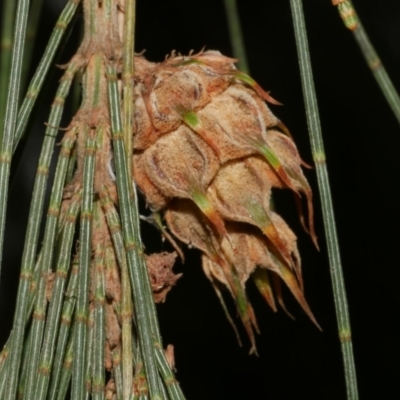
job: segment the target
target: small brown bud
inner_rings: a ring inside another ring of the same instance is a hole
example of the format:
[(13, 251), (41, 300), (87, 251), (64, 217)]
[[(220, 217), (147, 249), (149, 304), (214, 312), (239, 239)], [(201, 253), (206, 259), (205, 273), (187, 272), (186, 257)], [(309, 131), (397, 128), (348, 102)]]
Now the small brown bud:
[(149, 273), (151, 285), (155, 302), (157, 303), (164, 302), (167, 294), (176, 283), (176, 281), (180, 278), (182, 274), (174, 274), (172, 270), (178, 253), (161, 252), (163, 253), (155, 253), (145, 257), (147, 266)]

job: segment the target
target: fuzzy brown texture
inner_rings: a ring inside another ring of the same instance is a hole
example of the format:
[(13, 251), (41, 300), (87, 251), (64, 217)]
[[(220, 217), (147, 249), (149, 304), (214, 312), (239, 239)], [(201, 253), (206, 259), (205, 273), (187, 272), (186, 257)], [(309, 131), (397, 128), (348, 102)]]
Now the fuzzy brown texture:
[(315, 320), (304, 298), (300, 259), (294, 234), (281, 217), (269, 208), (272, 188), (293, 190), (298, 204), (304, 194), (308, 207), (308, 224), (301, 213), (300, 220), (316, 244), (313, 221), (312, 192), (301, 169), (302, 161), (287, 129), (271, 111), (265, 102), (279, 104), (252, 79), (234, 68), (233, 60), (215, 51), (206, 51), (195, 55), (183, 56), (173, 54), (162, 63), (149, 63), (141, 56), (136, 58), (135, 114), (134, 147), (134, 180), (145, 196), (148, 206), (153, 210), (163, 212), (167, 225), (173, 234), (183, 242), (202, 251), (203, 268), (222, 301), (216, 281), (225, 286), (237, 302), (239, 315), (244, 324), (255, 352), (253, 329), (257, 323), (245, 291), (246, 282), (252, 278), (271, 308), (276, 310), (275, 298), (284, 309), (279, 279), (287, 285), (306, 313)]
[(175, 364), (174, 347), (173, 345), (169, 344), (164, 351), (166, 358), (167, 362), (169, 366), (173, 372), (176, 372)]
[(105, 389), (105, 399), (108, 400), (114, 400), (116, 397), (116, 387), (115, 382), (113, 378), (110, 378), (107, 383)]
[(155, 302), (157, 303), (164, 302), (168, 293), (176, 283), (182, 274), (174, 274), (172, 271), (177, 255), (176, 251), (172, 253), (165, 252), (160, 253), (156, 253), (146, 256), (145, 257), (146, 263), (149, 273), (151, 285)]

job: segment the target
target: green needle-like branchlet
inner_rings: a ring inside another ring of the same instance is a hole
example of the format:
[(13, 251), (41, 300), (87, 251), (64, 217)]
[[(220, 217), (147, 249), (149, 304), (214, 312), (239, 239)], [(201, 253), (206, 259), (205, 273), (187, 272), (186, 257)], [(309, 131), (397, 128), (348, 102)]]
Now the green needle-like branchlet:
[[(137, 233), (139, 228), (138, 205), (135, 191), (131, 189), (132, 184), (129, 178), (128, 167), (130, 164), (127, 160), (123, 137), (120, 110), (120, 103), (116, 72), (115, 67), (109, 65), (108, 72), (109, 101), (113, 143), (117, 181), (117, 185), (124, 240), (134, 297), (135, 314), (142, 354), (149, 386), (150, 394), (151, 398), (155, 400), (160, 399), (160, 394), (158, 386), (158, 375), (153, 342), (153, 333), (151, 329), (151, 320), (149, 306), (150, 302), (153, 302), (153, 298), (148, 295), (152, 291), (146, 288), (148, 280), (146, 278), (147, 270), (143, 261), (141, 239)], [(135, 197), (131, 200), (131, 193)]]
[[(128, 182), (132, 182), (131, 156), (133, 153), (133, 145), (132, 140), (134, 113), (134, 56), (135, 34), (136, 10), (136, 0), (128, 0), (125, 4), (124, 27), (123, 54), (123, 67), (122, 80), (123, 100), (122, 104), (123, 112), (123, 133), (127, 162)], [(133, 369), (132, 338), (132, 316), (133, 312), (132, 295), (132, 289), (129, 278), (128, 266), (126, 260), (126, 254), (121, 254), (121, 277), (122, 291), (121, 308), (122, 330), (122, 364), (123, 386), (123, 399), (128, 398), (132, 390)], [(109, 225), (114, 218), (114, 222), (120, 224), (118, 216), (115, 209), (111, 208), (112, 215), (110, 215)], [(122, 230), (118, 231), (119, 236), (114, 238), (114, 246), (117, 246), (115, 241), (123, 241)], [(130, 184), (129, 190), (134, 190)], [(142, 275), (146, 278), (147, 272)], [(135, 197), (135, 192), (131, 194)]]
[[(112, 134), (114, 148), (115, 166), (117, 178), (117, 185), (124, 240), (128, 261), (128, 265), (132, 283), (134, 298), (135, 313), (142, 353), (147, 377), (149, 384), (150, 395), (152, 399), (156, 400), (160, 399), (160, 394), (158, 386), (158, 374), (153, 345), (153, 333), (151, 329), (151, 325), (149, 303), (153, 302), (153, 298), (149, 296), (150, 289), (146, 290), (147, 280), (145, 276), (147, 269), (142, 256), (143, 253), (141, 239), (137, 232), (139, 228), (138, 206), (135, 190), (131, 190), (131, 183), (129, 179), (128, 166), (123, 138), (120, 110), (120, 106), (117, 75), (114, 66), (109, 66), (108, 71), (109, 100)], [(133, 193), (134, 198), (132, 202), (130, 193)], [(133, 225), (137, 223), (136, 229)]]
[(30, 83), (24, 100), (18, 113), (18, 119), (14, 138), (12, 148), (12, 152), (14, 151), (25, 130), (33, 107), (42, 87), (48, 72), (65, 31), (75, 12), (80, 1), (81, 0), (69, 0), (61, 14), (57, 22), (41, 60)]
[(96, 139), (92, 137), (93, 132), (86, 129), (86, 146), (84, 162), (83, 175), (82, 201), (80, 223), (79, 248), (79, 274), (76, 311), (76, 328), (74, 342), (74, 351), (76, 355), (74, 358), (72, 380), (72, 387), (71, 394), (74, 399), (85, 399), (86, 387), (87, 365), (89, 362), (87, 355), (88, 351), (87, 347), (88, 343), (89, 293), (89, 275), (91, 260), (92, 206), (93, 208), (93, 189), (95, 165), (95, 154), (97, 147)]
[(135, 32), (135, 18), (136, 0), (129, 0), (125, 2), (124, 19), (124, 37), (123, 44), (124, 48), (123, 57), (123, 71), (122, 75), (123, 95), (123, 103), (122, 101), (124, 119), (123, 122), (123, 126), (125, 146), (128, 159), (133, 152), (132, 147), (133, 118), (134, 112), (134, 54)]
[[(72, 130), (65, 135), (59, 158), (52, 190), (46, 223), (44, 236), (43, 255), (43, 260), (41, 264), (41, 274), (32, 325), (32, 329), (34, 329), (34, 340), (31, 354), (29, 360), (29, 368), (27, 376), (26, 389), (27, 393), (35, 393), (35, 388), (37, 384), (37, 371), (39, 364), (39, 358), (43, 332), (46, 318), (47, 300), (46, 301), (47, 282), (52, 266), (55, 247), (58, 219), (60, 211), (63, 190), (67, 169), (71, 149), (75, 141), (76, 132)], [(48, 335), (51, 335), (55, 328), (57, 314), (60, 310), (52, 307), (61, 307), (61, 299), (63, 284), (62, 282), (65, 278), (66, 272), (60, 271), (60, 275), (65, 274), (63, 279), (56, 278), (56, 288), (61, 291), (53, 299), (50, 317), (47, 321), (49, 331)], [(74, 232), (74, 225), (69, 224), (70, 231), (64, 231), (65, 235), (61, 249), (60, 257), (67, 257), (65, 252), (72, 249), (72, 240)], [(48, 371), (45, 371), (47, 363), (50, 362), (48, 351), (52, 352), (55, 339), (51, 336), (45, 337), (45, 346), (51, 346), (43, 350), (45, 353), (42, 368), (44, 369), (40, 375), (48, 376)], [(47, 391), (48, 378), (45, 380), (39, 379), (40, 384), (45, 385), (40, 388), (41, 391)], [(70, 261), (60, 260), (62, 264), (61, 268), (68, 268)], [(56, 98), (55, 103), (63, 104), (63, 98)], [(72, 75), (67, 76), (68, 87), (70, 86)], [(76, 215), (78, 208), (76, 207), (73, 211)], [(67, 249), (63, 248), (64, 244), (68, 245)], [(75, 217), (71, 216), (72, 224)], [(52, 135), (53, 142), (56, 136)], [(59, 111), (59, 115), (57, 124), (61, 115)]]
[(337, 3), (340, 14), (346, 27), (352, 31), (355, 38), (365, 59), (367, 64), (371, 70), (381, 90), (393, 112), (399, 123), (400, 123), (400, 98), (380, 58), (370, 40), (353, 5), (351, 0), (335, 0), (333, 4)]
[[(49, 123), (47, 127), (37, 170), (33, 192), (27, 230), (25, 238), (25, 245), (21, 263), (20, 284), (18, 290), (16, 310), (13, 328), (11, 357), (10, 372), (13, 376), (8, 382), (8, 390), (7, 394), (12, 397), (16, 389), (16, 382), (14, 382), (14, 375), (19, 368), (24, 332), (25, 322), (29, 301), (29, 294), (32, 275), (35, 262), (38, 243), (39, 232), (48, 175), (48, 171), (61, 117), (65, 98), (67, 96), (73, 75), (75, 70), (75, 64), (72, 62), (65, 73), (55, 97), (49, 119)], [(50, 237), (45, 235), (44, 245), (50, 247), (49, 251), (52, 251), (54, 236)], [(58, 191), (58, 195), (61, 200), (62, 188), (63, 182), (59, 182)], [(42, 285), (42, 299), (44, 291), (44, 277), (41, 277)], [(56, 208), (55, 222), (53, 227), (55, 231), (58, 209)], [(46, 266), (41, 266), (41, 271), (45, 271)], [(32, 350), (39, 351), (39, 346)], [(36, 372), (31, 372), (32, 379)], [(51, 242), (45, 242), (48, 237)], [(42, 262), (45, 262), (46, 258), (44, 256)], [(43, 310), (43, 303), (39, 308)], [(51, 219), (51, 212), (48, 218)], [(41, 340), (39, 337), (34, 340)]]
[(184, 400), (185, 398), (181, 389), (165, 357), (164, 351), (158, 343), (155, 347), (156, 349), (156, 355), (160, 373), (164, 381), (166, 387), (168, 391), (169, 396), (171, 400)]
[(86, 349), (86, 361), (85, 384), (85, 397), (83, 398), (89, 399), (91, 395), (92, 391), (93, 366), (93, 362), (95, 355), (93, 348), (94, 338), (95, 310), (93, 307), (89, 307), (89, 316), (87, 324)]
[(350, 322), (339, 248), (328, 175), (321, 129), (312, 72), (305, 22), (301, 0), (290, 0), (300, 68), (304, 98), (307, 114), (307, 119), (313, 156), (315, 162), (319, 189), (321, 199), (325, 231), (326, 236), (335, 304), (339, 333), (343, 356), (348, 399), (354, 400), (358, 398), (356, 375), (352, 346)]
[(66, 216), (66, 220), (61, 238), (61, 247), (57, 265), (55, 281), (54, 280), (49, 309), (46, 320), (46, 325), (42, 350), (39, 365), (39, 370), (38, 381), (35, 394), (35, 399), (46, 399), (47, 393), (54, 354), (56, 340), (61, 313), (65, 285), (69, 270), (75, 227), (80, 204), (75, 201), (71, 206)]
[(239, 70), (247, 74), (249, 73), (249, 68), (247, 58), (246, 49), (244, 43), (243, 35), (240, 21), (238, 9), (236, 0), (224, 0), (225, 7), (229, 30), (231, 44), (234, 56), (238, 61), (237, 63)]
[(115, 383), (116, 392), (117, 400), (122, 400), (123, 391), (122, 376), (121, 355), (121, 351), (120, 347), (116, 347), (113, 351), (112, 353), (113, 371), (113, 375)]
[(44, 1), (42, 0), (32, 0), (30, 11), (27, 24), (26, 37), (24, 51), (23, 65), (22, 69), (21, 82), (21, 95), (23, 95), (31, 64), (32, 56), (34, 48), (36, 41), (36, 36), (41, 15)]
[(34, 330), (32, 326), (31, 326), (26, 337), (24, 341), (24, 345), (22, 357), (22, 363), (21, 374), (19, 378), (18, 390), (17, 391), (17, 396), (19, 399), (28, 398), (27, 393), (25, 396), (26, 389), (25, 391), (26, 385), (26, 378), (27, 372), (29, 365), (29, 357), (31, 352), (31, 348), (33, 341), (32, 335), (34, 334)]
[(132, 389), (133, 367), (132, 340), (132, 318), (133, 314), (132, 293), (129, 277), (126, 254), (124, 246), (122, 231), (118, 214), (111, 200), (104, 191), (101, 196), (101, 200), (104, 211), (106, 215), (108, 227), (111, 232), (115, 251), (120, 268), (121, 282), (121, 300), (120, 315), (122, 335), (122, 369), (123, 391), (123, 398), (129, 398)]
[[(11, 331), (10, 335), (0, 355), (0, 400), (4, 393), (6, 382), (6, 376), (9, 366), (10, 361), (9, 356), (13, 338), (13, 331)], [(28, 309), (25, 320), (25, 328), (30, 320), (31, 315), (33, 311), (34, 306), (34, 302), (37, 290), (38, 275), (36, 270), (40, 270), (41, 261), (42, 257), (40, 252), (35, 268), (35, 271), (31, 283), (29, 293), (29, 302)], [(23, 362), (28, 359), (29, 351), (28, 346), (24, 345), (23, 354)], [(20, 381), (24, 380), (26, 375), (26, 365), (24, 365), (24, 369), (21, 373)], [(30, 329), (25, 343), (30, 343), (30, 335), (31, 331)]]
[(61, 374), (56, 394), (57, 395), (56, 400), (65, 400), (67, 391), (69, 386), (69, 383), (71, 379), (73, 362), (74, 360), (74, 351), (75, 343), (74, 339), (76, 330), (76, 326), (77, 322), (74, 320), (73, 326), (71, 330), (71, 334), (69, 339), (66, 352), (63, 361), (63, 367), (61, 371)]
[[(95, 123), (89, 126), (85, 123), (79, 134), (85, 144), (85, 150), (83, 164), (82, 202), (80, 218), (79, 253), (79, 274), (75, 317), (76, 325), (74, 350), (75, 354), (73, 366), (71, 398), (83, 399), (87, 390), (87, 382), (88, 374), (91, 376), (88, 342), (90, 338), (89, 334), (94, 328), (88, 329), (89, 307), (89, 293), (92, 244), (92, 214), (94, 198), (94, 186), (96, 154), (100, 137), (103, 129)], [(95, 53), (90, 60), (86, 70), (83, 91), (83, 103), (81, 108), (82, 112), (88, 114), (100, 108), (104, 97), (100, 86), (104, 80), (104, 69), (102, 57)]]
[(105, 266), (105, 250), (108, 239), (105, 234), (107, 227), (100, 203), (98, 201), (94, 204), (93, 219), (93, 237), (96, 237), (96, 241), (94, 244), (94, 258), (93, 262), (94, 272), (94, 322), (93, 345), (91, 351), (93, 356), (92, 375), (92, 396), (93, 400), (100, 400), (104, 399), (105, 380), (104, 363), (105, 329), (105, 278), (104, 274)]
[[(17, 1), (13, 0), (5, 0), (3, 4), (2, 15), (0, 51), (0, 88), (4, 88), (7, 87), (11, 65), (12, 44), (14, 23)], [(7, 95), (7, 90), (0, 90), (0, 145), (2, 136), (4, 120)]]
[[(20, 0), (17, 6), (14, 30), (14, 39), (12, 49), (11, 67), (7, 90), (7, 102), (4, 121), (4, 125), (0, 120), (0, 219), (0, 278), (1, 276), (1, 269), (4, 239), (5, 219), (7, 207), (8, 188), (11, 162), (17, 117), (19, 98), (19, 92), (21, 77), (23, 50), (29, 7), (29, 0)], [(16, 389), (17, 373), (8, 380), (8, 386), (7, 394), (12, 398), (15, 394)], [(16, 366), (13, 362), (11, 365)]]
[(71, 330), (72, 315), (75, 307), (78, 272), (78, 263), (76, 257), (72, 263), (68, 286), (64, 294), (64, 299), (60, 323), (56, 352), (51, 375), (50, 388), (48, 398), (50, 400), (56, 400), (59, 389), (59, 385), (66, 347)]

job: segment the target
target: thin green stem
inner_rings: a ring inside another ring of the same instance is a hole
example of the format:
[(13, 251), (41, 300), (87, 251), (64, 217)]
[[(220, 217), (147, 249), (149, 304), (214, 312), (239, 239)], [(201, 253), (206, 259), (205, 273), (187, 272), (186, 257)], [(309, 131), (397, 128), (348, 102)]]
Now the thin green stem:
[(46, 297), (46, 291), (48, 283), (49, 273), (43, 272), (39, 283), (38, 292), (35, 303), (35, 309), (32, 318), (32, 324), (31, 329), (32, 333), (30, 336), (32, 340), (28, 343), (29, 351), (29, 356), (27, 362), (26, 378), (24, 385), (25, 399), (27, 399), (34, 393), (37, 381), (37, 373), (39, 362), (40, 350), (43, 336), (44, 326), (46, 315), (47, 300)]
[(71, 271), (67, 289), (64, 295), (65, 298), (63, 303), (63, 307), (61, 315), (60, 326), (58, 337), (57, 347), (51, 375), (51, 380), (48, 400), (56, 400), (57, 396), (65, 352), (71, 328), (72, 315), (75, 307), (76, 299), (76, 293), (78, 277), (78, 265), (76, 257), (72, 264)]
[[(6, 374), (9, 367), (10, 360), (9, 357), (10, 351), (10, 347), (13, 341), (13, 331), (11, 331), (10, 335), (0, 354), (0, 400), (4, 393), (6, 381)], [(31, 282), (29, 293), (29, 302), (28, 309), (25, 320), (25, 328), (30, 320), (31, 315), (33, 311), (38, 279), (39, 278), (34, 276)], [(23, 359), (26, 359), (26, 355), (29, 354), (28, 346), (24, 346), (23, 355)], [(42, 258), (40, 253), (38, 259), (35, 269), (38, 269)], [(29, 339), (25, 342), (29, 343)]]
[[(139, 221), (138, 213), (137, 199), (133, 190), (131, 190), (132, 184), (129, 178), (128, 165), (124, 143), (120, 112), (120, 104), (118, 87), (118, 83), (115, 67), (109, 65), (108, 72), (109, 99), (112, 133), (117, 180), (117, 185), (123, 231), (124, 240), (134, 297), (135, 315), (143, 359), (148, 380), (151, 398), (155, 400), (160, 398), (160, 394), (158, 386), (158, 374), (154, 350), (149, 305), (154, 299), (148, 295), (151, 290), (146, 290), (147, 280), (145, 276), (148, 272), (141, 255), (143, 251), (140, 237), (137, 233), (138, 227), (133, 225)], [(130, 194), (131, 192), (135, 197), (132, 202)]]
[[(123, 134), (125, 142), (126, 150), (129, 160), (132, 153), (133, 111), (133, 107), (134, 103), (133, 99), (134, 81), (134, 38), (135, 12), (135, 1), (130, 1), (126, 2), (124, 25), (124, 57), (122, 81), (123, 85), (123, 103), (124, 119)], [(151, 331), (158, 341), (161, 342), (153, 297), (151, 290), (150, 282), (147, 269), (143, 275), (145, 279), (145, 289), (147, 292), (146, 296), (149, 300), (147, 305), (149, 314)], [(134, 212), (133, 231), (136, 238), (140, 238), (139, 228), (140, 224), (137, 212)], [(132, 190), (133, 201), (137, 196), (135, 186)], [(139, 255), (141, 259), (141, 264), (146, 265), (142, 254)], [(131, 167), (128, 171), (129, 177), (129, 181), (131, 181), (130, 173)], [(124, 387), (124, 395), (128, 388)], [(161, 385), (157, 386), (162, 389)], [(128, 339), (128, 331), (126, 335)]]
[(336, 230), (334, 214), (323, 142), (312, 72), (305, 22), (301, 0), (290, 0), (300, 68), (304, 99), (307, 113), (307, 119), (313, 156), (316, 166), (317, 177), (322, 206), (324, 224), (327, 243), (335, 305), (340, 339), (343, 356), (348, 399), (357, 400), (358, 394), (355, 367), (352, 346), (350, 322), (338, 241)]
[[(123, 113), (124, 117), (123, 126), (125, 146), (128, 159), (130, 158), (133, 153), (132, 144), (133, 120), (134, 110), (134, 48), (135, 38), (136, 0), (129, 0), (125, 2), (124, 20), (123, 61), (122, 83), (123, 87)], [(130, 167), (128, 172), (131, 172)]]
[(26, 36), (24, 54), (24, 58), (22, 70), (21, 83), (21, 95), (25, 89), (26, 81), (28, 77), (33, 52), (36, 41), (36, 36), (40, 18), (41, 16), (43, 5), (44, 0), (32, 0), (29, 17), (28, 18)]
[[(162, 341), (156, 316), (157, 316), (156, 312), (155, 303), (153, 302), (149, 304), (150, 312), (150, 318), (152, 330), (153, 334), (155, 338), (155, 345), (156, 357), (160, 373), (171, 399), (185, 399), (184, 395), (177, 380), (176, 380), (172, 371), (169, 367), (164, 353), (162, 349)], [(146, 287), (149, 291), (148, 297), (153, 296), (151, 289), (150, 279), (148, 274), (145, 275), (147, 282)], [(164, 387), (160, 381), (160, 388), (163, 389)], [(167, 398), (166, 397), (163, 393), (163, 398)]]
[[(16, 388), (14, 380), (19, 369), (27, 310), (29, 302), (29, 294), (32, 274), (36, 256), (44, 199), (48, 175), (49, 167), (54, 146), (63, 109), (64, 100), (68, 93), (75, 67), (74, 63), (70, 65), (65, 73), (55, 97), (49, 119), (49, 124), (46, 131), (38, 166), (37, 171), (32, 198), (25, 241), (25, 245), (21, 263), (20, 284), (18, 289), (17, 302), (13, 328), (13, 336), (11, 358), (12, 360), (10, 365), (12, 377), (9, 381), (7, 395), (13, 398)], [(54, 239), (50, 237), (50, 242), (44, 241), (45, 248), (49, 245), (51, 250)], [(59, 181), (58, 192), (59, 197), (62, 193), (62, 185)], [(49, 266), (41, 267), (41, 271), (48, 270)], [(43, 263), (50, 262), (43, 255)], [(55, 222), (57, 218), (58, 209), (56, 209)], [(51, 220), (51, 212), (49, 217)]]
[(123, 388), (122, 377), (121, 356), (121, 351), (120, 347), (118, 347), (113, 350), (112, 354), (113, 370), (113, 375), (115, 383), (117, 400), (122, 400), (123, 398)]
[(9, 350), (8, 350), (3, 354), (4, 358), (4, 359), (2, 367), (0, 371), (0, 398), (4, 398), (4, 393), (6, 386), (7, 379), (7, 375), (9, 368), (10, 361), (9, 354)]
[(8, 339), (6, 343), (3, 348), (3, 349), (0, 354), (0, 374), (1, 374), (4, 368), (5, 362), (8, 357), (9, 351), (8, 346), (9, 348), (9, 341)]
[(65, 400), (71, 377), (72, 373), (72, 369), (74, 358), (74, 352), (75, 343), (74, 339), (76, 330), (77, 321), (75, 320), (73, 324), (72, 331), (69, 339), (66, 352), (63, 361), (63, 366), (59, 382), (56, 393), (57, 395), (57, 400)]
[[(50, 274), (53, 262), (53, 256), (55, 248), (54, 244), (56, 241), (56, 230), (59, 216), (64, 185), (70, 153), (75, 140), (76, 133), (74, 129), (66, 133), (59, 157), (48, 210), (43, 243), (43, 260), (41, 266), (41, 274), (32, 325), (34, 332), (34, 342), (29, 360), (29, 366), (26, 387), (26, 392), (30, 395), (35, 392), (35, 388), (37, 384), (37, 371), (39, 363), (40, 351), (46, 316), (47, 303), (46, 296), (47, 281)], [(50, 324), (49, 329), (53, 330), (47, 333), (51, 335), (55, 328), (56, 320), (56, 313), (61, 310), (52, 308), (50, 318), (47, 323)], [(71, 236), (65, 238), (71, 250), (72, 246), (72, 239), (74, 232), (74, 225), (69, 224), (70, 232), (65, 232)], [(44, 342), (51, 347), (44, 351), (53, 351), (54, 341), (53, 337), (47, 337)], [(54, 298), (59, 300), (59, 305), (52, 301), (52, 306), (61, 307), (61, 301), (62, 289)], [(39, 382), (44, 385), (41, 390), (47, 390), (48, 379), (43, 380), (39, 379)], [(61, 282), (59, 278), (56, 279), (56, 288), (60, 288)], [(68, 268), (69, 262), (64, 261), (63, 267)], [(48, 372), (42, 371), (43, 375), (48, 377)], [(46, 359), (45, 364), (48, 360), (49, 354), (45, 354)], [(78, 206), (72, 211), (77, 214)], [(68, 257), (65, 253), (61, 253), (60, 256)], [(71, 84), (71, 77), (68, 77), (69, 85)], [(61, 251), (66, 251), (62, 246)], [(70, 219), (74, 220), (72, 214)], [(48, 171), (48, 164), (45, 170)], [(64, 277), (65, 282), (65, 273), (63, 273)]]
[(161, 392), (162, 399), (169, 399), (168, 393), (164, 382), (162, 377), (160, 375), (159, 378), (159, 384)]
[(79, 252), (79, 273), (78, 292), (76, 310), (76, 317), (75, 347), (74, 351), (77, 356), (74, 357), (71, 395), (75, 399), (84, 399), (86, 391), (85, 379), (86, 375), (88, 361), (87, 352), (87, 338), (88, 334), (87, 330), (89, 302), (89, 274), (91, 255), (91, 234), (92, 228), (91, 224), (93, 201), (93, 189), (95, 165), (95, 154), (97, 146), (96, 140), (92, 136), (93, 132), (86, 131), (86, 146), (83, 173), (83, 195), (80, 221)]
[(93, 366), (93, 361), (95, 357), (95, 354), (93, 350), (94, 335), (95, 319), (95, 309), (90, 306), (89, 309), (88, 327), (87, 325), (88, 331), (86, 338), (87, 341), (86, 346), (86, 359), (85, 384), (85, 399), (90, 399), (92, 391)]
[[(29, 0), (19, 0), (17, 6), (12, 54), (10, 76), (8, 83), (6, 112), (5, 113), (4, 124), (1, 128), (0, 133), (0, 223), (0, 277), (3, 252), (5, 220), (7, 206), (8, 190), (10, 167), (13, 149), (13, 143), (17, 118), (21, 74), (24, 42), (29, 8)], [(14, 398), (17, 384), (17, 373), (11, 376), (7, 383), (8, 387), (7, 394), (10, 398)]]
[[(13, 31), (17, 1), (13, 0), (6, 0), (3, 5), (2, 26), (1, 32), (0, 57), (0, 88), (4, 88), (7, 87), (10, 72), (13, 37)], [(2, 141), (3, 124), (4, 122), (7, 95), (7, 90), (0, 90), (0, 145)]]
[(365, 59), (367, 64), (371, 70), (381, 90), (393, 112), (399, 123), (400, 123), (400, 98), (380, 58), (372, 44), (367, 34), (351, 1), (349, 0), (343, 0), (338, 2), (338, 9), (341, 16), (346, 27), (352, 31), (355, 38)]
[(32, 343), (34, 342), (32, 335), (34, 334), (34, 330), (32, 324), (25, 339), (22, 357), (22, 364), (21, 373), (18, 386), (17, 395), (18, 399), (23, 399), (25, 394), (27, 373), (29, 365), (29, 358), (30, 356)]
[(52, 64), (56, 52), (67, 27), (72, 18), (75, 13), (80, 0), (69, 0), (59, 17), (41, 60), (29, 85), (25, 98), (18, 113), (18, 119), (14, 138), (12, 146), (12, 152), (14, 151), (25, 130), (33, 107), (43, 85), (49, 69)]
[(72, 150), (71, 157), (70, 157), (68, 166), (66, 180), (66, 184), (70, 183), (72, 180), (76, 169), (77, 155), (77, 147), (74, 147)]
[(94, 204), (94, 229), (93, 236), (98, 238), (94, 244), (94, 278), (95, 282), (94, 297), (94, 310), (95, 314), (94, 321), (94, 331), (93, 346), (91, 350), (93, 354), (93, 369), (92, 396), (93, 400), (104, 400), (104, 394), (105, 383), (104, 362), (105, 328), (105, 279), (104, 275), (105, 253), (105, 249), (107, 241), (104, 233), (107, 232), (107, 227), (99, 201)]
[(179, 384), (176, 379), (167, 361), (163, 349), (157, 342), (156, 347), (156, 355), (160, 373), (163, 379), (169, 394), (171, 400), (184, 400), (185, 398)]
[[(61, 248), (56, 271), (56, 277), (53, 286), (48, 314), (46, 321), (46, 325), (42, 350), (39, 365), (39, 373), (37, 378), (38, 382), (36, 388), (35, 399), (45, 399), (47, 396), (48, 387), (54, 355), (55, 346), (60, 318), (62, 309), (62, 301), (64, 294), (65, 283), (69, 271), (71, 254), (75, 230), (76, 220), (80, 205), (79, 202), (74, 202), (67, 214), (66, 221), (61, 238)], [(68, 157), (66, 157), (65, 165), (68, 163)], [(69, 151), (72, 146), (72, 142), (68, 147)]]
[(248, 64), (246, 51), (244, 43), (243, 35), (236, 0), (224, 0), (230, 36), (231, 44), (234, 56), (238, 61), (237, 65), (238, 65), (239, 70), (247, 74), (249, 73), (249, 68)]
[(129, 277), (126, 254), (124, 246), (122, 231), (121, 226), (117, 212), (110, 197), (105, 194), (105, 187), (100, 199), (106, 216), (109, 229), (112, 234), (113, 242), (115, 251), (120, 268), (121, 280), (121, 304), (120, 315), (122, 335), (122, 368), (123, 390), (123, 399), (129, 399), (132, 388), (133, 366), (132, 341), (132, 318), (133, 314), (132, 293)]
[[(75, 347), (74, 351), (76, 355), (73, 365), (72, 386), (71, 394), (73, 399), (84, 399), (87, 387), (85, 381), (88, 371), (88, 365), (92, 363), (88, 356), (88, 340), (89, 334), (88, 330), (89, 304), (90, 272), (92, 244), (92, 213), (94, 197), (94, 182), (96, 155), (99, 137), (102, 133), (102, 128), (95, 123), (96, 129), (85, 124), (80, 134), (86, 144), (83, 165), (83, 190), (80, 220), (79, 253), (79, 278), (75, 320), (76, 318)], [(83, 102), (81, 110), (88, 114), (98, 110), (102, 107), (105, 95), (101, 90), (104, 79), (103, 58), (95, 53), (90, 60), (84, 75)]]

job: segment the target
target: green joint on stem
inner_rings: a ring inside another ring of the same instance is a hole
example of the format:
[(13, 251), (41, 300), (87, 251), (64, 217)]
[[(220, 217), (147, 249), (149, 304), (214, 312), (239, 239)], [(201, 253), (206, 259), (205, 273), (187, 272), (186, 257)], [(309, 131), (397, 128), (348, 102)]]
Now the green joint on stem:
[(167, 386), (171, 386), (177, 383), (176, 379), (173, 377), (168, 377), (170, 378), (165, 378), (164, 381)]
[(56, 26), (55, 24), (55, 29), (61, 30), (65, 30), (67, 28), (68, 24), (64, 21), (57, 21)]
[(69, 315), (63, 315), (61, 318), (61, 324), (64, 324), (65, 326), (69, 326), (71, 325), (71, 321), (72, 319), (70, 313), (67, 314)]
[(32, 316), (32, 319), (35, 320), (40, 321), (44, 321), (45, 319), (45, 313), (41, 312), (34, 312)]
[(109, 226), (110, 233), (113, 235), (114, 234), (121, 231), (121, 227), (119, 223), (110, 223)]
[[(134, 251), (136, 248), (137, 247), (135, 242), (134, 241), (130, 241), (125, 244), (125, 248), (127, 252), (132, 251)], [(140, 251), (139, 253), (141, 253)]]
[(3, 164), (10, 164), (11, 160), (11, 153), (7, 152), (3, 152), (2, 154), (1, 152), (0, 159), (0, 163)]
[(124, 137), (122, 132), (120, 131), (116, 131), (115, 133), (114, 131), (112, 138), (113, 136), (113, 140), (117, 141), (118, 140), (124, 140)]
[(339, 4), (338, 6), (338, 10), (343, 21), (347, 29), (353, 30), (356, 29), (356, 28), (358, 24), (358, 20), (357, 16), (353, 7), (349, 1), (343, 1), (345, 2)]
[(39, 374), (46, 376), (49, 376), (50, 374), (50, 370), (51, 366), (47, 362), (39, 366), (38, 370)]
[(110, 84), (111, 83), (117, 83), (118, 81), (118, 79), (115, 73), (107, 72), (106, 73), (106, 77)]
[(31, 280), (32, 276), (32, 272), (28, 269), (24, 269), (24, 267), (21, 271), (20, 275), (20, 279), (23, 280), (27, 280), (27, 281)]
[(314, 152), (313, 155), (314, 162), (319, 165), (326, 164), (326, 156), (324, 152)]
[(377, 71), (382, 66), (382, 62), (381, 62), (380, 58), (376, 57), (374, 58), (373, 58), (368, 61), (368, 65), (373, 72)]
[(92, 214), (91, 212), (83, 211), (81, 213), (81, 218), (82, 222), (84, 220), (91, 221), (92, 219)]
[(39, 165), (37, 169), (37, 174), (45, 177), (47, 176), (49, 172), (49, 168), (46, 166)]
[(352, 340), (351, 330), (345, 329), (340, 331), (339, 332), (339, 338), (341, 343), (345, 343), (353, 341)]
[(65, 102), (65, 98), (62, 96), (56, 96), (54, 99), (53, 104), (52, 102), (52, 107), (63, 106)]
[(88, 318), (87, 317), (87, 313), (85, 312), (80, 312), (78, 311), (75, 318), (77, 323), (82, 322), (86, 323)]

